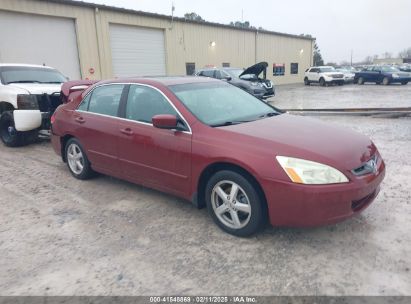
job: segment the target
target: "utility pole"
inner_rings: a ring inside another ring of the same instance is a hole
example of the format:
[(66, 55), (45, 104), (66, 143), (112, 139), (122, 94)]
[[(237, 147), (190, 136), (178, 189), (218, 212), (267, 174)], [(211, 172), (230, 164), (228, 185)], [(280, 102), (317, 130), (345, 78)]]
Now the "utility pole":
[(353, 64), (353, 51), (351, 48), (351, 67)]

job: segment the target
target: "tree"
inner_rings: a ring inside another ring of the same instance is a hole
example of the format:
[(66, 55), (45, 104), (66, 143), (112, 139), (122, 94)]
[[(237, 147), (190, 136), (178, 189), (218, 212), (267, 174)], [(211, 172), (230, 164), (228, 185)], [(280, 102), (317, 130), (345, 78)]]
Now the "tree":
[(406, 49), (405, 49), (399, 53), (399, 57), (402, 58), (411, 58), (411, 47), (410, 47)]
[[(318, 45), (316, 40), (314, 40), (313, 53), (313, 65), (316, 66), (320, 66), (324, 65), (324, 61), (322, 57), (321, 52)], [(299, 35), (305, 37), (309, 38), (311, 38), (313, 37), (309, 34), (301, 34)]]
[(233, 26), (241, 28), (256, 29), (256, 27), (250, 25), (250, 22), (248, 21), (240, 22), (242, 21), (237, 21), (233, 22), (230, 22), (230, 25)]
[(205, 21), (201, 16), (194, 12), (190, 12), (192, 13), (188, 13), (184, 14), (184, 18), (189, 20), (198, 21)]

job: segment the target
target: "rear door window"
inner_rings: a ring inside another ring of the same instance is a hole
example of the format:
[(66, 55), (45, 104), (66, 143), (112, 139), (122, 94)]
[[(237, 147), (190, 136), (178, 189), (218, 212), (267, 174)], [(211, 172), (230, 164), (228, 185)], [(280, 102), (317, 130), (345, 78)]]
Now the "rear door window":
[(79, 110), (110, 116), (118, 116), (118, 112), (121, 96), (125, 85), (119, 84), (113, 84), (111, 85), (106, 85), (95, 88), (92, 93), (87, 96), (80, 105)]

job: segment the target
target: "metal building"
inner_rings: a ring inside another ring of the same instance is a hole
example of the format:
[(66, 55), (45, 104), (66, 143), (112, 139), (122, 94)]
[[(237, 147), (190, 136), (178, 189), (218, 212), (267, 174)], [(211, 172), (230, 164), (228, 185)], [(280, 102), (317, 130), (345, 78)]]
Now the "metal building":
[(189, 74), (195, 69), (211, 66), (247, 67), (259, 61), (265, 61), (269, 63), (268, 77), (278, 84), (302, 82), (305, 69), (311, 65), (313, 40), (305, 37), (262, 30), (236, 28), (232, 26), (207, 22), (199, 22), (163, 15), (68, 0), (0, 0), (0, 62), (10, 62), (44, 64), (56, 67), (72, 79), (80, 78), (101, 79), (121, 76), (178, 75)]

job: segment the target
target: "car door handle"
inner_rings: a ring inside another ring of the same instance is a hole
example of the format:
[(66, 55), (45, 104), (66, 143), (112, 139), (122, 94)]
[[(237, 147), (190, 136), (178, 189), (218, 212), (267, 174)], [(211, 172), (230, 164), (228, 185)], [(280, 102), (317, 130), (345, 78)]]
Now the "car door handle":
[(120, 129), (120, 132), (126, 135), (130, 136), (134, 134), (134, 133), (130, 128), (126, 128), (124, 129)]
[(76, 116), (75, 121), (82, 124), (83, 123), (85, 123), (85, 119), (84, 118), (80, 116), (81, 117), (77, 117)]

